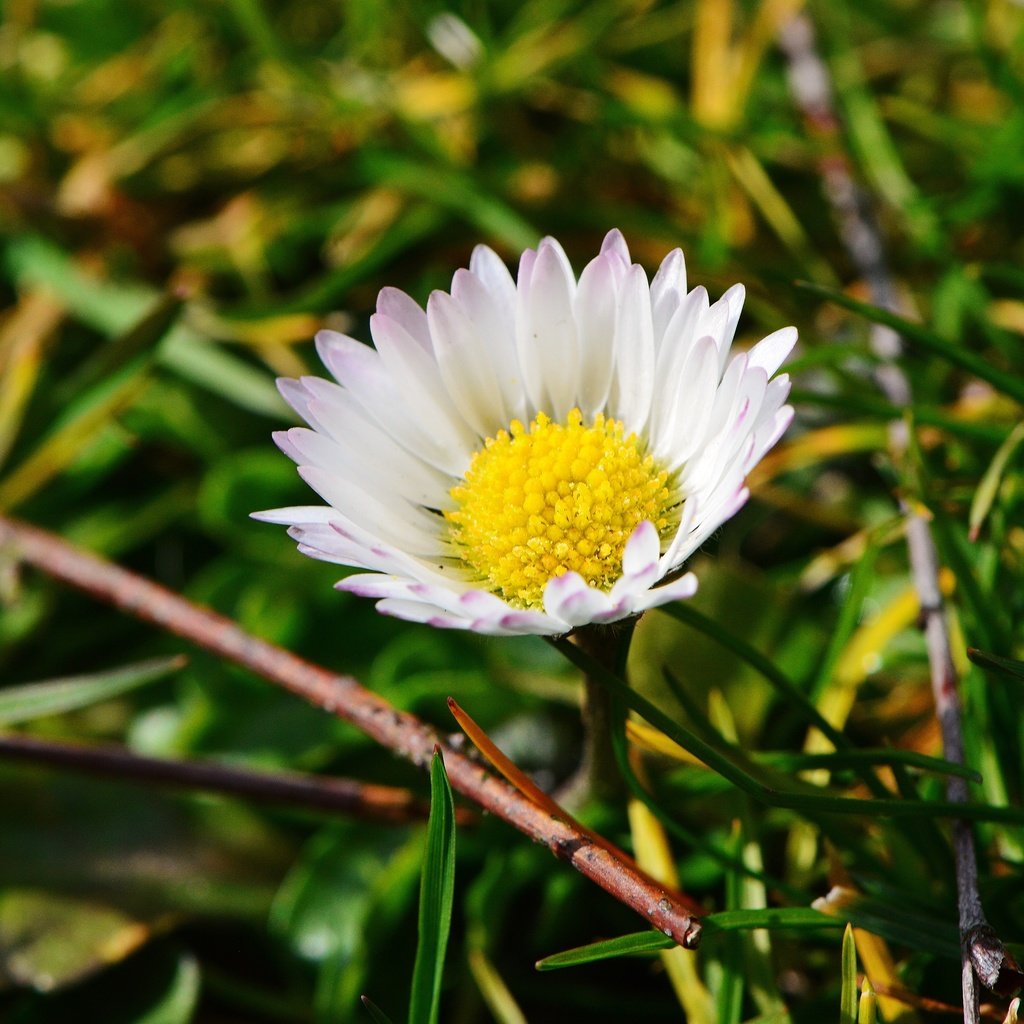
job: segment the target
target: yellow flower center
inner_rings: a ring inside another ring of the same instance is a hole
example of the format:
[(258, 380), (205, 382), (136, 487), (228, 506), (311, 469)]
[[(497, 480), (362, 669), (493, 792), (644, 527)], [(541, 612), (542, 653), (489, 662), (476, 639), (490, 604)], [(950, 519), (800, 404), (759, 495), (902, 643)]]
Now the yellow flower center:
[(670, 526), (678, 524), (680, 498), (667, 470), (658, 465), (634, 434), (625, 435), (623, 424), (598, 414), (592, 426), (584, 426), (581, 411), (575, 408), (562, 425), (540, 412), (527, 428), (517, 419), (474, 454), (464, 479), (450, 491), (458, 507), (446, 513), (452, 538), (464, 561), (492, 590), (517, 608), (541, 608), (544, 588), (550, 579), (573, 570), (591, 585), (607, 592), (621, 575), (624, 548), (636, 526), (649, 520), (663, 537)]

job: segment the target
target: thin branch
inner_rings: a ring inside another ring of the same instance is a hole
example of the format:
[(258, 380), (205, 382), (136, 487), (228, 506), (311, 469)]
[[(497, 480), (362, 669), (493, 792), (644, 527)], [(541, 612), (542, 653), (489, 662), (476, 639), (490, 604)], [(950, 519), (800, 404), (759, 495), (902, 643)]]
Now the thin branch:
[(339, 675), (247, 633), (230, 620), (140, 576), (102, 560), (41, 529), (0, 516), (0, 549), (7, 546), (14, 556), (79, 589), (246, 668), (357, 727), (368, 736), (420, 768), (427, 769), (436, 744), (441, 747), (452, 788), (550, 850), (683, 947), (696, 948), (702, 926), (686, 907), (684, 898), (651, 878), (627, 857), (600, 846), (573, 825), (549, 814), (462, 752), (413, 715), (397, 709), (349, 676)]
[[(0, 736), (0, 761), (19, 761), (112, 778), (131, 783), (149, 784), (235, 796), (254, 802), (283, 804), (294, 809), (341, 812), (358, 817), (399, 824), (428, 817), (429, 805), (406, 789), (341, 778), (286, 772), (265, 772), (210, 761), (146, 757), (121, 747), (59, 742), (22, 735)], [(463, 824), (470, 818), (462, 808)]]
[[(791, 90), (811, 135), (820, 143), (819, 172), (848, 254), (869, 287), (874, 305), (899, 313), (897, 289), (887, 265), (883, 238), (873, 217), (868, 198), (858, 184), (842, 143), (840, 122), (834, 108), (829, 71), (817, 52), (813, 26), (807, 15), (797, 14), (785, 23), (779, 33), (779, 42), (788, 59)], [(939, 558), (926, 516), (901, 498), (900, 507), (905, 517), (910, 566), (921, 609), (937, 718), (941, 729), (945, 761), (964, 764), (962, 715), (943, 599), (939, 584)], [(980, 1020), (975, 978), (997, 992), (1013, 991), (1024, 980), (1017, 965), (988, 924), (981, 904), (973, 833), (967, 820), (955, 819), (952, 828), (958, 896), (959, 926), (963, 960), (962, 983), (965, 1024), (976, 1024)], [(910, 380), (897, 362), (904, 345), (897, 331), (882, 325), (872, 325), (870, 339), (872, 350), (882, 361), (874, 376), (885, 398), (900, 411), (911, 407), (913, 398)], [(905, 419), (892, 420), (889, 430), (890, 453), (897, 467), (906, 463), (910, 438)], [(969, 803), (968, 781), (955, 775), (947, 779), (947, 798), (952, 803)]]

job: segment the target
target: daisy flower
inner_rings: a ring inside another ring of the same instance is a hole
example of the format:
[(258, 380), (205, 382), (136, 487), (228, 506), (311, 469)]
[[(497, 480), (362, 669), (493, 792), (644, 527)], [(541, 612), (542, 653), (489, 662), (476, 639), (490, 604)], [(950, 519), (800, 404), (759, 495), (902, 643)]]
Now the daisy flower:
[(435, 290), (424, 309), (398, 289), (384, 288), (369, 324), (375, 348), (329, 330), (316, 335), (318, 351), (335, 382), (315, 377), (280, 381), (282, 395), (308, 425), (276, 433), (275, 440), (326, 504), (257, 512), (256, 518), (284, 525), (306, 555), (364, 570), (340, 581), (339, 589), (378, 600), (380, 612), (414, 621), (499, 635), (559, 635), (588, 624), (613, 622), (695, 593), (696, 577), (678, 572), (688, 557), (747, 501), (746, 477), (792, 421), (787, 375), (773, 376), (797, 339), (794, 327), (780, 329), (744, 353), (727, 358), (745, 295), (739, 284), (711, 305), (704, 287), (687, 291), (683, 254), (673, 250), (650, 282), (616, 230), (577, 279), (561, 246), (550, 237), (522, 255), (516, 280), (492, 250), (476, 247), (468, 268), (456, 271), (450, 294)]

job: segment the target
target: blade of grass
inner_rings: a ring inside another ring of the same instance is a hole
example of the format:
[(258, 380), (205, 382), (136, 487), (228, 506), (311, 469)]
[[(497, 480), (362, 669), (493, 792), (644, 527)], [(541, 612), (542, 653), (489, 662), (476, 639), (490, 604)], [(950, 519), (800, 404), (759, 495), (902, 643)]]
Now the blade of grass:
[(455, 866), (455, 822), (453, 798), (440, 750), (436, 748), (430, 766), (431, 806), (427, 829), (427, 839), (421, 884), (418, 930), (418, 942), (414, 966), (409, 1015), (409, 1024), (438, 1024), (442, 977), (452, 915)]
[[(708, 926), (708, 934), (764, 929), (802, 932), (807, 931), (836, 930), (845, 926), (845, 922), (807, 907), (792, 907), (725, 911), (711, 915), (703, 919)], [(670, 938), (655, 931), (643, 931), (593, 943), (542, 958), (535, 964), (538, 970), (554, 970), (622, 956), (642, 955), (670, 948), (675, 944)]]
[[(783, 880), (755, 870), (721, 846), (709, 839), (704, 833), (691, 831), (645, 787), (633, 767), (627, 746), (625, 729), (617, 729), (612, 732), (613, 750), (622, 776), (631, 794), (643, 803), (666, 830), (684, 843), (689, 848), (702, 852), (720, 865), (723, 869), (738, 871), (763, 883), (775, 891), (783, 894), (797, 902), (808, 900), (807, 894), (791, 886)], [(707, 721), (699, 717), (698, 721)]]
[(994, 807), (984, 804), (931, 801), (913, 802), (894, 799), (864, 799), (782, 789), (773, 776), (770, 785), (760, 780), (757, 766), (739, 750), (706, 742), (673, 720), (644, 697), (634, 691), (611, 671), (564, 638), (556, 638), (548, 641), (571, 662), (603, 683), (617, 698), (742, 791), (768, 806), (795, 810), (809, 816), (819, 813), (858, 814), (899, 817), (958, 817), (971, 820), (1006, 822), (1024, 825), (1024, 809), (1015, 807)]
[[(790, 401), (797, 406), (805, 405), (840, 409), (846, 414), (853, 412), (864, 415), (877, 415), (879, 419), (890, 421), (898, 419), (904, 411), (882, 398), (844, 393), (826, 393), (805, 389), (793, 388), (790, 395)], [(1006, 427), (993, 423), (976, 422), (958, 417), (941, 409), (932, 406), (914, 405), (909, 410), (914, 421), (919, 424), (938, 428), (952, 435), (980, 441), (998, 444), (1004, 442), (1008, 432)]]
[(486, 1004), (498, 1024), (528, 1024), (526, 1019), (505, 982), (483, 950), (478, 948), (469, 951), (467, 955), (468, 966)]
[[(858, 1006), (858, 1024), (876, 1024), (878, 999), (869, 979), (865, 977), (863, 981), (862, 989)], [(917, 1019), (908, 1017), (907, 1019)]]
[(377, 1024), (392, 1024), (391, 1020), (367, 995), (361, 995), (360, 1000), (372, 1019)]
[(1024, 662), (984, 652), (975, 648), (968, 647), (967, 652), (968, 658), (975, 664), (987, 671), (995, 672), (1009, 678), (1024, 680)]
[(184, 666), (187, 660), (182, 654), (174, 657), (148, 660), (106, 671), (15, 686), (0, 690), (0, 726), (8, 726), (44, 716), (60, 714), (79, 709), (123, 694), (168, 675)]
[(858, 997), (856, 949), (851, 925), (847, 924), (843, 936), (841, 959), (841, 971), (840, 1024), (857, 1024)]
[(659, 610), (679, 621), (694, 628), (734, 653), (753, 668), (781, 695), (798, 707), (808, 721), (813, 724), (839, 748), (850, 747), (852, 742), (832, 725), (811, 702), (807, 696), (772, 662), (749, 644), (723, 628), (711, 619), (692, 608), (678, 602), (662, 606)]
[[(666, 832), (654, 813), (644, 802), (634, 797), (630, 800), (627, 808), (630, 831), (637, 862), (655, 878), (674, 888), (680, 888), (680, 880)], [(661, 951), (660, 958), (677, 1000), (685, 1015), (686, 1020), (692, 1024), (713, 1024), (711, 997), (701, 978), (695, 957), (688, 951), (677, 946)]]
[(1008, 465), (1024, 444), (1024, 420), (1012, 432), (1000, 447), (979, 484), (972, 501), (969, 516), (969, 528), (968, 537), (972, 542), (977, 540), (981, 527), (993, 504)]
[[(713, 966), (718, 969), (709, 972), (715, 997), (718, 1024), (739, 1024), (745, 987), (745, 967), (742, 946), (737, 935), (733, 933), (725, 933), (720, 941), (707, 948), (706, 954), (709, 960), (708, 968)], [(734, 911), (741, 909), (742, 888), (741, 881), (743, 873), (731, 870), (725, 874), (725, 900), (727, 908)], [(729, 845), (736, 860), (741, 860), (743, 847), (743, 834), (741, 818), (737, 817), (734, 821), (729, 837)]]
[(101, 431), (140, 396), (150, 383), (145, 373), (137, 373), (116, 383), (112, 389), (105, 385), (94, 390), (99, 394), (90, 394), (69, 418), (56, 426), (23, 461), (7, 475), (0, 487), (0, 509), (8, 510), (27, 500), (74, 462), (94, 442)]
[(929, 353), (940, 357), (972, 374), (1024, 405), (1024, 379), (1011, 373), (997, 369), (988, 360), (969, 349), (951, 343), (923, 325), (910, 321), (887, 310), (855, 299), (838, 290), (811, 282), (797, 281), (795, 287), (828, 300), (875, 323), (881, 324), (895, 330), (909, 343)]

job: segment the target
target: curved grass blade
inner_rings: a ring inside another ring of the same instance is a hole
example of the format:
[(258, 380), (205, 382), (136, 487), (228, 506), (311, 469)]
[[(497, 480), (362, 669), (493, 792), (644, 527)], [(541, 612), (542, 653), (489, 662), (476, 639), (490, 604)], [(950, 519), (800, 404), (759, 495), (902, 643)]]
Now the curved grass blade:
[(1011, 433), (1000, 447), (985, 473), (973, 497), (970, 509), (968, 539), (972, 541), (977, 540), (982, 526), (994, 502), (1008, 465), (1024, 444), (1024, 420)]
[(858, 998), (857, 971), (857, 958), (852, 926), (847, 924), (844, 932), (841, 959), (841, 975), (840, 1024), (857, 1024)]
[(905, 341), (942, 358), (990, 384), (1000, 391), (1024, 405), (1024, 379), (994, 367), (989, 361), (969, 349), (951, 343), (923, 325), (905, 319), (888, 311), (852, 298), (841, 291), (826, 286), (804, 281), (796, 281), (796, 287), (826, 299), (871, 321), (891, 328), (899, 333)]
[(360, 1000), (372, 1019), (377, 1024), (392, 1024), (391, 1020), (367, 995), (361, 995)]
[[(875, 416), (888, 422), (899, 418), (905, 414), (904, 410), (877, 396), (822, 392), (808, 389), (792, 388), (789, 400), (796, 406), (805, 406), (840, 409), (846, 414), (853, 412), (863, 415)], [(912, 405), (909, 410), (913, 419), (918, 424), (935, 427), (953, 435), (995, 444), (1004, 442), (1009, 433), (1006, 427), (995, 423), (979, 423), (960, 418), (938, 407), (918, 405)]]
[[(712, 841), (702, 832), (695, 832), (687, 828), (649, 792), (634, 770), (627, 747), (626, 729), (612, 730), (612, 747), (619, 769), (630, 793), (644, 804), (665, 829), (692, 849), (700, 851), (714, 860), (727, 870), (732, 870), (770, 886), (775, 891), (783, 894), (797, 902), (809, 900), (809, 896), (779, 878), (775, 878), (753, 868), (722, 846)], [(617, 712), (615, 716), (621, 720), (625, 717)]]
[(672, 948), (675, 944), (671, 938), (653, 930), (625, 935), (575, 948), (540, 959), (534, 964), (537, 970), (546, 971), (578, 966), (596, 961), (625, 956), (640, 955)]
[(164, 677), (182, 668), (188, 662), (184, 655), (149, 660), (102, 672), (50, 680), (11, 687), (0, 690), (0, 726), (9, 726), (41, 717), (69, 712), (115, 697)]
[(828, 721), (789, 677), (756, 649), (720, 626), (710, 618), (677, 602), (662, 606), (658, 610), (697, 630), (731, 651), (757, 671), (777, 692), (800, 709), (807, 720), (813, 724), (839, 748), (850, 747), (852, 742)]
[(876, 1024), (877, 1018), (877, 1007), (879, 1001), (869, 979), (864, 977), (858, 1008), (858, 1024)]
[(528, 1024), (525, 1017), (504, 980), (482, 949), (477, 948), (469, 950), (467, 957), (469, 969), (485, 1003), (498, 1024)]
[(1024, 662), (984, 652), (975, 648), (967, 648), (967, 654), (969, 659), (984, 670), (994, 672), (1004, 676), (1024, 681)]
[(767, 770), (762, 771), (743, 752), (721, 743), (709, 743), (678, 723), (641, 695), (632, 689), (608, 668), (565, 638), (549, 640), (568, 660), (607, 687), (614, 696), (739, 789), (764, 805), (790, 809), (809, 815), (817, 813), (864, 814), (887, 817), (962, 818), (973, 820), (1024, 824), (1024, 809), (975, 803), (958, 804), (947, 801), (908, 801), (888, 798), (870, 799), (826, 795), (812, 791), (812, 786), (799, 790), (781, 788), (773, 775), (770, 785), (759, 780), (758, 775), (768, 776)]
[[(845, 922), (808, 907), (792, 907), (725, 911), (703, 918), (701, 922), (709, 928), (707, 934), (746, 931), (761, 929), (797, 931), (837, 930), (845, 926)], [(543, 958), (534, 965), (539, 970), (554, 970), (622, 956), (644, 955), (670, 948), (675, 944), (670, 938), (656, 931), (645, 931), (629, 934), (575, 948)]]
[(454, 890), (455, 855), (455, 821), (453, 797), (440, 750), (436, 748), (430, 767), (431, 793), (431, 806), (427, 829), (427, 838), (421, 885), (418, 930), (418, 942), (414, 967), (408, 1024), (438, 1024), (442, 977), (451, 921)]
[(784, 752), (767, 752), (754, 756), (757, 761), (790, 771), (798, 771), (823, 768), (832, 772), (864, 766), (886, 766), (901, 765), (940, 775), (961, 777), (977, 783), (983, 782), (980, 773), (968, 767), (914, 751), (891, 748), (876, 748), (845, 751), (833, 753), (807, 754)]

